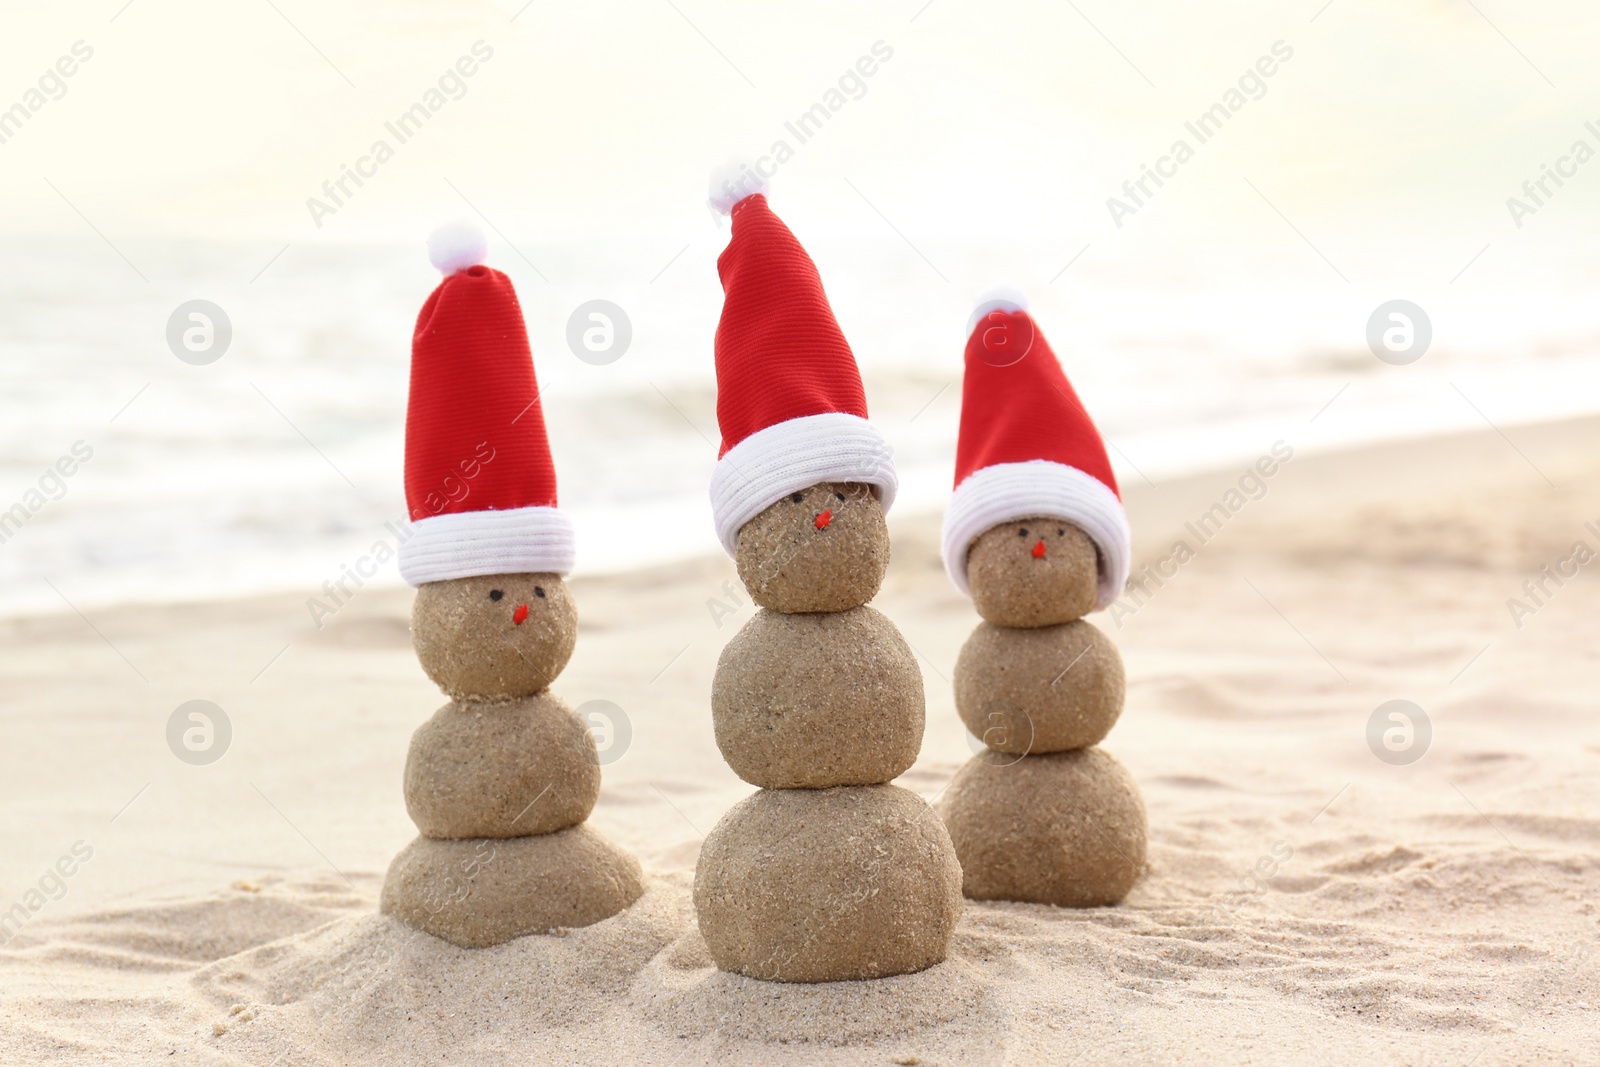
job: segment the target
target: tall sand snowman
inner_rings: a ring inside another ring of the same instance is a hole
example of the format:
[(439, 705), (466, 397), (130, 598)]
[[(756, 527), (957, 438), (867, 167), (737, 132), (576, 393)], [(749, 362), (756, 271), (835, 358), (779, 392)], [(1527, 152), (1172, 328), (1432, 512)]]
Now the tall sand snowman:
[(598, 797), (601, 776), (595, 744), (583, 720), (548, 688), (575, 650), (578, 612), (564, 579), (574, 563), (574, 528), (557, 506), (556, 479), (521, 309), (508, 276), (482, 265), (486, 244), (470, 227), (448, 227), (429, 239), (430, 259), (446, 276), (424, 304), (415, 327), (406, 431), (405, 486), (411, 526), (398, 551), (401, 575), (417, 589), (412, 622), (414, 647), (426, 673), (451, 699), (413, 734), (404, 774), (406, 808), (421, 834), (391, 862), (381, 896), (381, 911), (460, 946), (481, 948), (520, 936), (588, 925), (620, 912), (643, 893), (638, 861), (584, 824)]
[(1136, 782), (1120, 763), (1098, 746), (1121, 714), (1125, 692), (1124, 668), (1114, 644), (1082, 616), (1108, 606), (1121, 592), (1130, 566), (1129, 528), (1103, 441), (1021, 298), (1002, 297), (979, 304), (968, 325), (955, 487), (944, 521), (942, 539), (946, 571), (984, 619), (959, 653), (953, 677), (957, 709), (966, 727), (987, 746), (957, 773), (939, 806), (964, 870), (967, 897), (1085, 907), (1122, 901), (1142, 873), (1146, 855), (1146, 813)]
[(712, 709), (718, 748), (738, 776), (761, 788), (720, 820), (703, 845), (693, 884), (699, 927), (718, 967), (754, 978), (790, 982), (869, 979), (919, 971), (943, 960), (962, 905), (961, 874), (949, 836), (937, 815), (918, 795), (887, 783), (909, 768), (919, 753), (924, 725), (924, 692), (914, 655), (890, 620), (866, 605), (881, 586), (890, 555), (885, 516), (898, 487), (890, 447), (870, 421), (854, 355), (837, 325), (813, 262), (746, 175), (712, 179), (712, 203), (732, 218), (732, 239), (717, 263), (726, 298), (715, 341), (721, 450), (710, 491), (718, 534), (759, 611), (722, 651), (713, 682)]

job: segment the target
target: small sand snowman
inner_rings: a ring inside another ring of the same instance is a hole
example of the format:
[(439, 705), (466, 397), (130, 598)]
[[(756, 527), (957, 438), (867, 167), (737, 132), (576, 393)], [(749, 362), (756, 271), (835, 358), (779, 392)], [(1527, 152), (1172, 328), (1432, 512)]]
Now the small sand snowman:
[(897, 487), (890, 448), (871, 422), (853, 354), (838, 327), (811, 259), (757, 190), (713, 181), (713, 204), (732, 217), (732, 237), (718, 264), (726, 300), (715, 340), (719, 423), (725, 440), (710, 488), (718, 534), (759, 611), (723, 650), (713, 681), (712, 708), (718, 748), (738, 776), (761, 788), (721, 819), (703, 844), (693, 886), (699, 927), (718, 967), (754, 978), (790, 982), (868, 979), (919, 971), (943, 960), (962, 906), (961, 875), (952, 844), (936, 813), (918, 795), (887, 783), (909, 768), (919, 753), (924, 725), (924, 689), (914, 656), (892, 622), (866, 604), (881, 586), (890, 555), (885, 518)]
[(1123, 665), (1114, 644), (1081, 617), (1114, 601), (1127, 579), (1130, 555), (1128, 524), (1102, 439), (1020, 299), (1007, 296), (980, 304), (969, 323), (955, 489), (943, 523), (943, 551), (948, 574), (985, 620), (964, 644), (954, 670), (955, 700), (964, 723), (987, 747), (957, 773), (939, 806), (964, 870), (964, 893), (969, 897), (1083, 907), (1119, 903), (1141, 875), (1146, 857), (1146, 814), (1137, 784), (1121, 764), (1098, 746), (1121, 714), (1125, 689)]
[(548, 689), (575, 650), (577, 610), (564, 579), (575, 557), (572, 524), (556, 507), (556, 483), (523, 316), (509, 278), (482, 265), (486, 245), (474, 230), (451, 226), (430, 239), (430, 259), (446, 275), (419, 314), (414, 336), (406, 436), (406, 492), (412, 532), (399, 549), (401, 574), (417, 590), (412, 623), (414, 646), (425, 672), (452, 699), (413, 735), (404, 773), (404, 800), (420, 834), (391, 864), (381, 895), (381, 911), (463, 947), (485, 947), (517, 937), (595, 923), (629, 906), (643, 891), (639, 862), (584, 824), (598, 797), (601, 776), (594, 740), (582, 719)]

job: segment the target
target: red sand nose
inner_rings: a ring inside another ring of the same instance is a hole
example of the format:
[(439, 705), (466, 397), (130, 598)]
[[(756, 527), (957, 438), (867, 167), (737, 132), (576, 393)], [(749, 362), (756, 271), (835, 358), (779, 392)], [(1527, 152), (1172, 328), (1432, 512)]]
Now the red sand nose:
[(526, 619), (529, 613), (528, 607), (525, 603), (518, 605), (513, 614), (513, 620), (514, 624), (519, 625)]
[(1035, 559), (1040, 559), (1045, 557), (1047, 550), (1045, 542), (1041, 539), (1032, 547), (1032, 554)]
[(828, 526), (831, 521), (831, 509), (826, 509), (818, 515), (815, 520), (815, 525), (817, 529), (822, 529)]

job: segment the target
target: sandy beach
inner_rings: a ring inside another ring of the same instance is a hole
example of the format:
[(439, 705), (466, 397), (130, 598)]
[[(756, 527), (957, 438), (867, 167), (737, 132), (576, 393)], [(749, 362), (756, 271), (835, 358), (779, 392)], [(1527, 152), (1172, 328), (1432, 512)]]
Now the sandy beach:
[[(1078, 911), (968, 902), (948, 961), (923, 973), (871, 983), (787, 987), (717, 973), (695, 928), (689, 894), (698, 846), (723, 812), (751, 791), (720, 759), (708, 699), (717, 653), (753, 612), (726, 558), (572, 582), (582, 620), (576, 656), (554, 688), (574, 706), (603, 699), (622, 709), (592, 825), (641, 856), (650, 888), (633, 908), (596, 926), (476, 951), (461, 950), (376, 914), (385, 865), (414, 834), (399, 793), (408, 737), (444, 699), (418, 667), (408, 635), (409, 590), (366, 588), (316, 630), (301, 593), (237, 601), (123, 607), (0, 621), (5, 746), (0, 746), (0, 910), (21, 902), (24, 919), (0, 952), (0, 1057), (9, 1063), (339, 1064), (668, 1063), (1028, 1064), (1039, 1063), (1600, 1063), (1600, 727), (1595, 714), (1600, 563), (1546, 584), (1535, 604), (1523, 584), (1600, 540), (1600, 418), (1296, 455), (1241, 490), (1244, 467), (1125, 489), (1143, 590), (1092, 619), (1116, 641), (1128, 668), (1128, 707), (1105, 744), (1138, 778), (1150, 813), (1149, 869), (1123, 906)], [(929, 722), (920, 760), (898, 783), (933, 801), (972, 751), (954, 710), (949, 671), (977, 616), (948, 583), (938, 559), (938, 515), (893, 515), (890, 577), (877, 601), (922, 659)], [(232, 724), (227, 754), (210, 765), (186, 765), (167, 748), (167, 717), (191, 699), (214, 700)], [(1396, 698), (1424, 708), (1433, 734), (1420, 760), (1391, 765), (1368, 748), (1368, 717)]]

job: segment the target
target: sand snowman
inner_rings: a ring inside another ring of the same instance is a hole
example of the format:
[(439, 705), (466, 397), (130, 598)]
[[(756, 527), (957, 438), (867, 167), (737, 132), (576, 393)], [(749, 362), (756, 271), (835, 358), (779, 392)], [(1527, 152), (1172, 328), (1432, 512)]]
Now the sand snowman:
[(700, 930), (718, 967), (754, 978), (790, 982), (871, 979), (921, 970), (943, 960), (962, 906), (961, 873), (949, 838), (936, 813), (917, 795), (888, 783), (915, 762), (924, 729), (923, 687), (914, 655), (892, 623), (867, 604), (881, 585), (890, 556), (885, 517), (897, 487), (890, 448), (871, 422), (853, 354), (839, 329), (811, 259), (760, 193), (714, 184), (713, 204), (732, 216), (732, 237), (718, 264), (726, 300), (715, 339), (719, 422), (724, 441), (710, 489), (718, 535), (759, 610), (721, 654), (713, 682), (712, 707), (717, 743), (735, 773), (761, 789), (728, 812), (705, 840), (695, 873), (694, 896)]
[(399, 549), (401, 574), (417, 590), (412, 623), (414, 646), (424, 670), (451, 699), (412, 738), (404, 774), (404, 800), (420, 834), (391, 864), (381, 895), (382, 912), (464, 947), (484, 947), (524, 935), (592, 924), (625, 908), (643, 892), (639, 862), (584, 824), (599, 795), (600, 770), (593, 738), (580, 717), (548, 689), (574, 652), (578, 613), (564, 579), (574, 560), (572, 523), (556, 508), (556, 483), (526, 331), (511, 281), (483, 264), (483, 237), (466, 228), (446, 228), (430, 239), (430, 258), (446, 275), (419, 314), (414, 336), (406, 440), (405, 484), (412, 532)]
[(1025, 901), (1075, 907), (1115, 904), (1127, 894), (1144, 869), (1147, 819), (1137, 784), (1121, 764), (1098, 746), (1122, 713), (1125, 685), (1121, 656), (1105, 634), (1081, 617), (1114, 601), (1127, 579), (1130, 555), (1128, 526), (1103, 441), (1020, 299), (999, 298), (980, 305), (969, 322), (956, 479), (941, 538), (947, 571), (984, 619), (960, 651), (953, 678), (958, 713), (986, 748), (957, 773), (939, 806), (964, 870), (964, 892), (971, 898)]

